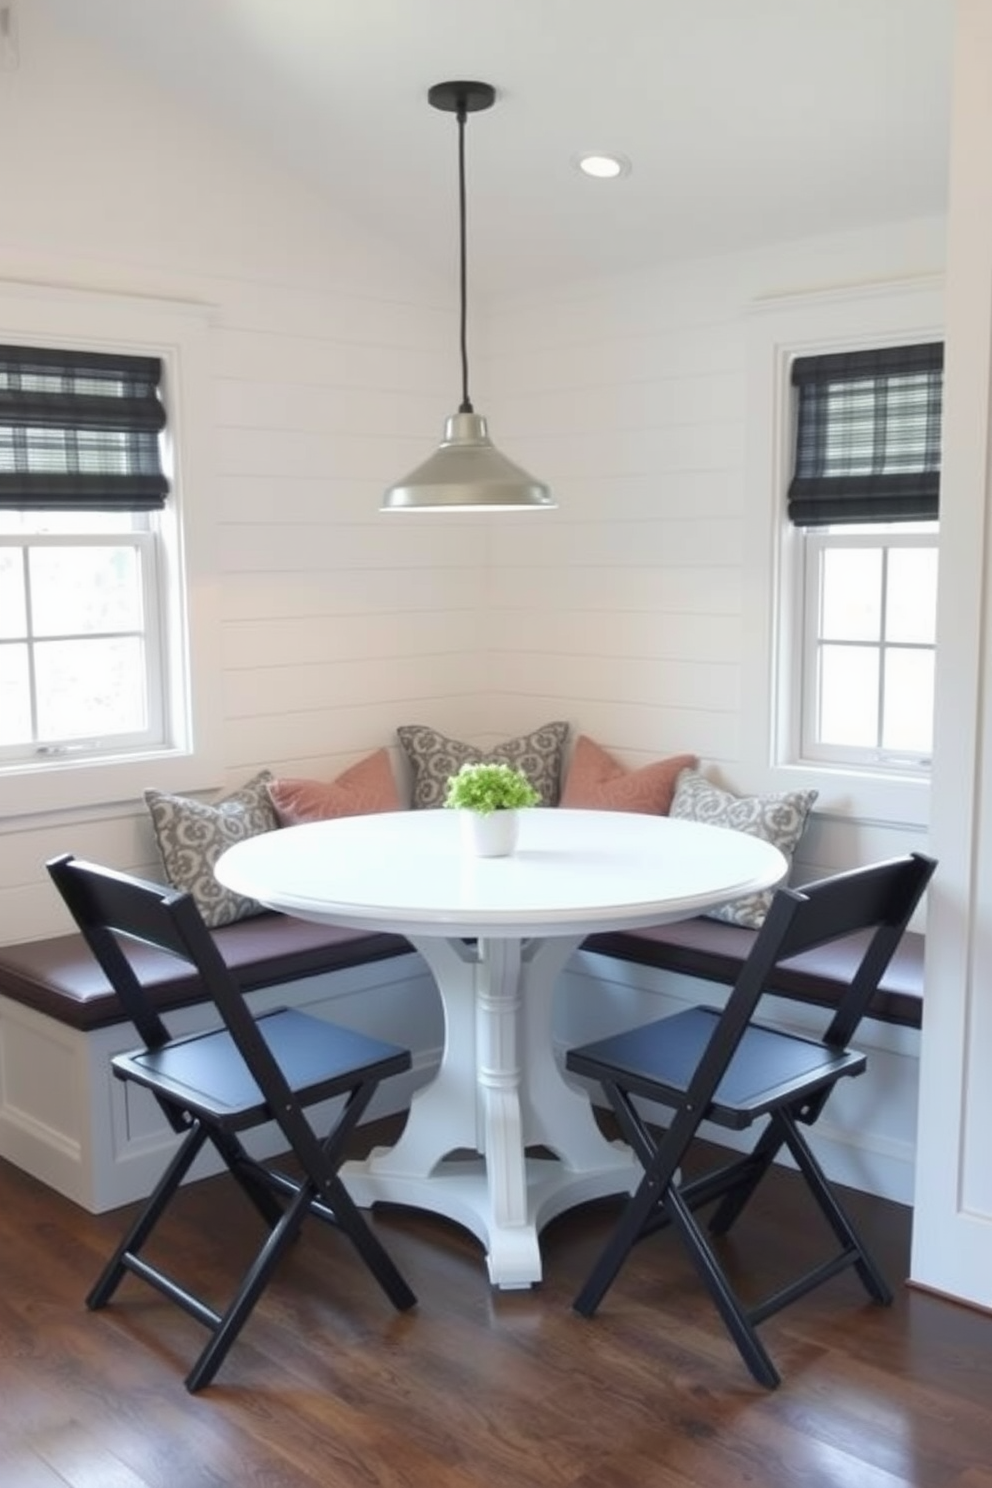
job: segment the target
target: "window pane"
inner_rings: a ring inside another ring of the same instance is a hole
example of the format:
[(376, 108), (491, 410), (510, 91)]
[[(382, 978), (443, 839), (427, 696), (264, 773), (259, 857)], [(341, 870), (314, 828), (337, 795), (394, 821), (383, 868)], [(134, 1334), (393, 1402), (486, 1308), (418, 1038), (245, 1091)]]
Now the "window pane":
[(139, 731), (146, 727), (143, 646), (138, 638), (42, 642), (36, 648), (39, 735), (43, 740), (114, 735)]
[(884, 749), (929, 755), (932, 748), (932, 731), (934, 688), (934, 652), (895, 648), (886, 650), (886, 679), (882, 739)]
[(879, 653), (873, 648), (825, 645), (820, 649), (819, 684), (819, 715), (818, 742), (825, 744), (874, 748), (878, 742), (878, 711)]
[(21, 549), (0, 549), (0, 638), (21, 638), (26, 636), (26, 618), (23, 573), (23, 555)]
[(140, 566), (135, 548), (83, 546), (75, 549), (60, 547), (35, 547), (31, 551), (31, 593), (35, 634), (43, 636), (138, 630), (141, 626)]
[(831, 548), (822, 553), (821, 637), (826, 640), (879, 640), (881, 635), (881, 571), (882, 553), (880, 549), (852, 548)]
[(0, 645), (0, 745), (22, 743), (31, 739), (31, 725), (28, 684), (28, 655), (26, 645)]
[(937, 549), (907, 548), (889, 551), (886, 608), (886, 638), (891, 642), (912, 642), (930, 645), (935, 643), (937, 584)]

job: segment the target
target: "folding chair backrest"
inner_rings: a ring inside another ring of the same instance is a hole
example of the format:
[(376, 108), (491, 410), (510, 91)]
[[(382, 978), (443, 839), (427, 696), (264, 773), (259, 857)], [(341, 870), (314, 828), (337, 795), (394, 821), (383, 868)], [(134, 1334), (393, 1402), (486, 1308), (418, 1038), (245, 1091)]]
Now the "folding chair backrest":
[(777, 960), (782, 961), (815, 947), (863, 931), (867, 931), (857, 969), (825, 1033), (824, 1042), (842, 1047), (849, 1043), (865, 1013), (937, 866), (935, 859), (917, 852), (807, 884), (798, 892), (808, 904), (792, 918), (779, 946)]
[(780, 962), (824, 944), (867, 931), (857, 968), (822, 1039), (827, 1044), (843, 1048), (850, 1041), (936, 868), (936, 861), (917, 853), (832, 876), (798, 889), (778, 889), (691, 1082), (685, 1112), (698, 1114), (709, 1105), (766, 988), (771, 971)]
[(126, 1013), (149, 1049), (161, 1048), (171, 1035), (147, 996), (119, 940), (118, 935), (146, 943), (189, 961), (189, 954), (164, 906), (180, 896), (165, 887), (79, 860), (68, 853), (46, 863), (48, 871), (93, 954), (117, 994)]

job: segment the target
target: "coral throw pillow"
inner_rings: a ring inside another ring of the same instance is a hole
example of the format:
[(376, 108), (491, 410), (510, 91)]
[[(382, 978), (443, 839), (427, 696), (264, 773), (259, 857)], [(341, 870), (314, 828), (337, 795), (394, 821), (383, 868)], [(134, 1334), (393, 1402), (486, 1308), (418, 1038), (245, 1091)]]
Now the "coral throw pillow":
[(559, 803), (563, 808), (625, 811), (667, 815), (673, 798), (677, 778), (683, 769), (695, 767), (698, 762), (696, 756), (685, 754), (654, 762), (636, 769), (629, 769), (601, 746), (587, 736), (581, 734), (577, 740)]
[(382, 748), (357, 763), (329, 783), (305, 778), (283, 778), (269, 781), (268, 792), (281, 828), (331, 818), (401, 810), (401, 805), (387, 748)]

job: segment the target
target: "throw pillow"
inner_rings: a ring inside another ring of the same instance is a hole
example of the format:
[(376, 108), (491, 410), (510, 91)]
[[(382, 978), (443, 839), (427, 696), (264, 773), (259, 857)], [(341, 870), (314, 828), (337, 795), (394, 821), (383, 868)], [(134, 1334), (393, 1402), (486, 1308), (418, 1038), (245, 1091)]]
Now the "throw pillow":
[(171, 887), (191, 893), (208, 927), (215, 928), (262, 911), (263, 906), (222, 886), (213, 874), (214, 865), (224, 850), (235, 843), (278, 828), (279, 822), (266, 787), (273, 777), (269, 770), (262, 770), (237, 791), (211, 804), (149, 788), (144, 792), (165, 874)]
[[(801, 838), (818, 791), (814, 789), (754, 796), (738, 796), (718, 787), (697, 771), (688, 768), (679, 775), (669, 816), (738, 830), (763, 839), (778, 847), (791, 867), (792, 856)], [(760, 928), (770, 905), (773, 891), (767, 890), (740, 899), (711, 912), (709, 917), (749, 928)]]
[(696, 756), (684, 754), (657, 761), (635, 769), (628, 768), (588, 736), (580, 735), (576, 742), (559, 803), (562, 808), (593, 809), (668, 814), (679, 774), (683, 769), (697, 766)]
[(428, 727), (416, 725), (400, 726), (396, 732), (413, 771), (412, 807), (419, 809), (441, 807), (444, 803), (448, 778), (459, 770), (462, 764), (482, 762), (507, 763), (522, 770), (540, 796), (542, 806), (556, 806), (559, 800), (562, 758), (569, 727), (567, 722), (550, 722), (529, 734), (507, 740), (489, 751), (448, 737)]
[(328, 783), (305, 778), (282, 778), (268, 781), (268, 792), (280, 824), (284, 827), (331, 818), (401, 810), (401, 805), (387, 749), (381, 748), (349, 768)]

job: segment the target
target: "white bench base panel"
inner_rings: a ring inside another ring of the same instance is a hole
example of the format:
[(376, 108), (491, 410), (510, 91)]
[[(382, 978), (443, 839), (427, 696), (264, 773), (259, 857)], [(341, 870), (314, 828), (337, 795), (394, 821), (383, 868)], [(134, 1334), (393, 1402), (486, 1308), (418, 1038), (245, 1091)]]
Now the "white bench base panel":
[[(148, 1093), (112, 1076), (110, 1057), (140, 1043), (130, 1022), (85, 1032), (68, 1026), (0, 994), (0, 1155), (94, 1214), (146, 1197), (158, 1180), (177, 1142)], [(292, 1006), (409, 1046), (414, 1052), (414, 1069), (380, 1087), (367, 1120), (407, 1110), (413, 1091), (436, 1069), (443, 1041), (438, 993), (419, 956), (413, 954), (315, 976), (248, 994), (253, 1010)], [(211, 1006), (200, 1004), (168, 1013), (169, 1032), (179, 1035), (213, 1026), (218, 1019)], [(272, 1156), (286, 1145), (272, 1126), (251, 1149), (259, 1156)], [(190, 1175), (192, 1180), (220, 1170), (221, 1164), (205, 1152)]]

